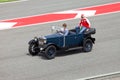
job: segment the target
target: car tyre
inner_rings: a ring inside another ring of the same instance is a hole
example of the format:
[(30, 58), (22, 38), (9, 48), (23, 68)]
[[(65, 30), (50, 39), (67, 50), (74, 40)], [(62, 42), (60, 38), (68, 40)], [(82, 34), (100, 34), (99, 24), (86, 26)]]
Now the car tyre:
[(86, 39), (84, 42), (83, 47), (83, 51), (86, 52), (90, 52), (92, 50), (93, 44), (91, 39)]
[(30, 44), (29, 47), (29, 53), (33, 56), (37, 55), (39, 52), (38, 47), (37, 49), (37, 45), (33, 44)]
[(57, 50), (56, 52), (56, 47), (53, 45), (48, 46), (45, 50), (45, 55), (47, 59), (51, 59), (55, 58), (56, 54)]

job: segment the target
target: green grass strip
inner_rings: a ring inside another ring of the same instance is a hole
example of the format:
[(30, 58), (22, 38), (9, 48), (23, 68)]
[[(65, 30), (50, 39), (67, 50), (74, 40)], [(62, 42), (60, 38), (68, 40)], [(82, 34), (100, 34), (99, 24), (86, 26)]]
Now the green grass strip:
[(0, 3), (7, 2), (16, 1), (18, 0), (0, 0)]

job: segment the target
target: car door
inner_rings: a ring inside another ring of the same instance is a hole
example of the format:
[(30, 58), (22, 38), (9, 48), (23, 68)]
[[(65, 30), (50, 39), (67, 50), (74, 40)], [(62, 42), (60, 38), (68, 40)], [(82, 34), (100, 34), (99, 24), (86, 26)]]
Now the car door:
[(65, 40), (64, 43), (65, 41), (65, 46), (68, 47), (80, 46), (78, 45), (80, 44), (82, 37), (82, 35), (78, 34), (75, 34), (71, 35), (65, 36)]

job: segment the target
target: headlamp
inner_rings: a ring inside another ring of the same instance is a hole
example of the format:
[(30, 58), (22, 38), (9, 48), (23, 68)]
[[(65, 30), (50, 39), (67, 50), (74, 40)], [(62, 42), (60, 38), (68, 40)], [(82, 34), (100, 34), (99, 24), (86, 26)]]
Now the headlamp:
[(45, 37), (40, 37), (39, 40), (39, 44), (42, 45), (46, 43), (47, 42)]
[(34, 40), (37, 41), (39, 39), (36, 37), (34, 37)]

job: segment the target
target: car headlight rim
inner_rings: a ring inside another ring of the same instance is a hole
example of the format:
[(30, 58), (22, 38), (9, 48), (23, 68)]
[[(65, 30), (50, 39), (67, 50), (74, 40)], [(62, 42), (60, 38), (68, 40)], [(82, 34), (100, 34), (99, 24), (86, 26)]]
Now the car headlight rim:
[(34, 40), (37, 41), (39, 39), (36, 37), (34, 37)]
[(39, 40), (39, 44), (42, 45), (46, 43), (47, 41), (45, 37), (40, 37)]

